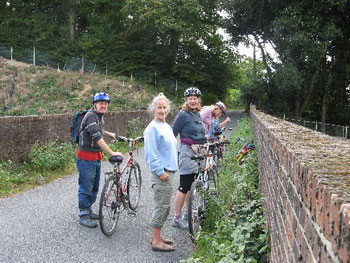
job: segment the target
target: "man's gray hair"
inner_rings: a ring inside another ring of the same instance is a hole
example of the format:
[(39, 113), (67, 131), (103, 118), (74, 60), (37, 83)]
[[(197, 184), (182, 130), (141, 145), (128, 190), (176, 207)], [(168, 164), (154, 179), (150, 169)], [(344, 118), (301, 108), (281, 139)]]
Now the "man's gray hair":
[(153, 113), (156, 107), (159, 100), (163, 100), (165, 101), (167, 105), (168, 113), (170, 112), (170, 101), (162, 92), (158, 94), (152, 101), (148, 108), (149, 112)]

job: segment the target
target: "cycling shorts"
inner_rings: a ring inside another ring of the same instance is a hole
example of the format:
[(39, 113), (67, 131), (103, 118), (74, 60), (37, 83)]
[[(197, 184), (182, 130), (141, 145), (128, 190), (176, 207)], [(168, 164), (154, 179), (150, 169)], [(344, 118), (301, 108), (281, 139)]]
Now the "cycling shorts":
[(195, 177), (196, 173), (192, 173), (194, 174), (188, 174), (180, 175), (180, 184), (178, 190), (182, 193), (186, 194), (190, 189)]

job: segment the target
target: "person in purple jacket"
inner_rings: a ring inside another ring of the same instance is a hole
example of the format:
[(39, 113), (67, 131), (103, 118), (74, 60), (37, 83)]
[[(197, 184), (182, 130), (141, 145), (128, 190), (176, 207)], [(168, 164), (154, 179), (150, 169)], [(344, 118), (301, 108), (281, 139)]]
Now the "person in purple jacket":
[[(214, 105), (208, 106), (204, 106), (201, 111), (200, 114), (204, 124), (206, 128), (206, 137), (208, 140), (211, 139), (215, 139), (214, 131), (220, 131), (222, 127), (224, 127), (229, 121), (230, 123), (230, 119), (226, 114), (226, 107), (224, 103), (220, 101)], [(223, 114), (227, 116), (225, 120), (223, 122), (219, 123), (219, 119), (222, 115)]]

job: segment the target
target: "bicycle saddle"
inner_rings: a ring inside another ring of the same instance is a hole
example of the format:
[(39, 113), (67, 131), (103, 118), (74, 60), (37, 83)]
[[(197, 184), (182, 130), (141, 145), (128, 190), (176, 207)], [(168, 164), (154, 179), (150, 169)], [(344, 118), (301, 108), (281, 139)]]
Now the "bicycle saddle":
[(110, 157), (109, 158), (109, 162), (112, 164), (117, 163), (121, 163), (123, 161), (123, 157), (121, 156), (112, 156)]
[(189, 158), (192, 160), (204, 160), (204, 156), (202, 155), (195, 155)]

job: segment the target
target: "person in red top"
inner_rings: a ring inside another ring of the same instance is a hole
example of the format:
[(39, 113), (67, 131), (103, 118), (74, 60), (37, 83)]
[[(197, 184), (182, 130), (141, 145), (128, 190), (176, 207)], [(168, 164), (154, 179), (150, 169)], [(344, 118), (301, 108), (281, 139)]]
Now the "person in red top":
[(112, 156), (118, 155), (122, 155), (121, 153), (112, 151), (103, 138), (103, 134), (111, 138), (116, 138), (116, 134), (104, 130), (104, 123), (103, 116), (107, 111), (110, 101), (110, 97), (107, 93), (97, 92), (92, 98), (93, 107), (87, 112), (82, 121), (79, 137), (78, 151), (76, 157), (76, 165), (79, 173), (78, 200), (80, 224), (87, 227), (93, 228), (98, 226), (98, 224), (90, 219), (98, 219), (98, 215), (92, 212), (91, 207), (96, 200), (98, 191), (101, 171), (102, 149)]

